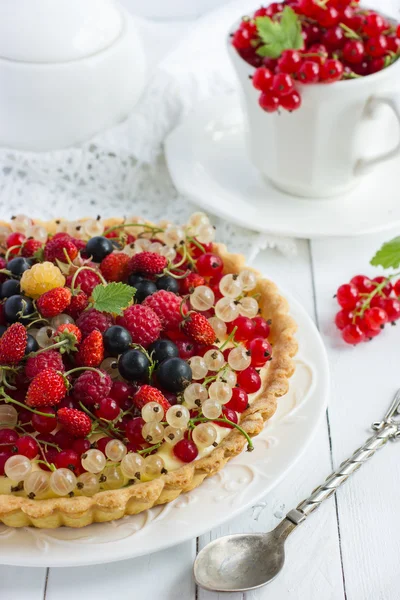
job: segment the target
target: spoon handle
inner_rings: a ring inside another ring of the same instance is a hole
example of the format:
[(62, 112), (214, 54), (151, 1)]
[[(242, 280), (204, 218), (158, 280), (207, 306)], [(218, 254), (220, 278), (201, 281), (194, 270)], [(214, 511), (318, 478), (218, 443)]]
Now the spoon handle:
[(356, 450), (352, 456), (341, 464), (339, 468), (330, 475), (323, 484), (315, 489), (309, 497), (301, 502), (296, 509), (290, 511), (286, 516), (287, 520), (297, 525), (305, 520), (307, 516), (319, 507), (321, 503), (332, 496), (341, 485), (381, 448), (385, 445), (388, 440), (395, 437), (398, 431), (398, 424), (390, 419), (377, 424), (379, 428), (376, 434), (369, 438), (363, 446)]

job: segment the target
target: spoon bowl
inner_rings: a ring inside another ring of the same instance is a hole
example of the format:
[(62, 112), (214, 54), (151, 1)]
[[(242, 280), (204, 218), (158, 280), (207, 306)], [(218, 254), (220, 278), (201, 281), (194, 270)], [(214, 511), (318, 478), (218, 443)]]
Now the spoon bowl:
[(258, 588), (266, 584), (276, 577), (284, 565), (284, 538), (277, 535), (275, 531), (264, 534), (237, 534), (224, 537), (216, 540), (207, 545), (199, 554), (194, 564), (194, 574), (196, 582), (203, 588), (215, 591), (234, 592), (245, 591)]

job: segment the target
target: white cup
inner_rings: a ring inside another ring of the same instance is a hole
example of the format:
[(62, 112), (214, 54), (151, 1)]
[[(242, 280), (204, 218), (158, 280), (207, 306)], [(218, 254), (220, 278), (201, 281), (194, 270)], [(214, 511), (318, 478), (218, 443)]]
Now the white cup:
[[(284, 110), (274, 113), (265, 113), (258, 104), (259, 92), (253, 87), (251, 79), (255, 69), (242, 59), (228, 39), (229, 53), (241, 84), (243, 101), (248, 123), (248, 143), (252, 162), (276, 187), (290, 194), (310, 198), (319, 198), (335, 196), (349, 191), (359, 183), (363, 175), (376, 165), (400, 155), (400, 109), (397, 103), (400, 98), (400, 60), (378, 73), (361, 78), (337, 82), (332, 84), (297, 85), (303, 101), (301, 107), (291, 113)], [(380, 153), (375, 154), (378, 146)], [(394, 143), (389, 139), (394, 137)]]

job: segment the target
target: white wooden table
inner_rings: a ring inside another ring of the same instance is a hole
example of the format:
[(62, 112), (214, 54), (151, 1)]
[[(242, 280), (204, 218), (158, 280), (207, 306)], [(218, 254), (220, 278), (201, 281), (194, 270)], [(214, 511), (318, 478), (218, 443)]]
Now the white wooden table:
[(59, 569), (31, 569), (0, 567), (0, 598), (6, 600), (69, 600), (73, 598), (92, 600), (107, 600), (112, 597), (163, 600), (271, 600), (397, 600), (400, 596), (398, 580), (398, 565), (400, 554), (400, 523), (398, 517), (398, 501), (400, 486), (400, 445), (389, 444), (339, 491), (336, 498), (327, 501), (288, 541), (286, 566), (281, 576), (267, 587), (248, 594), (219, 595), (196, 589), (192, 577), (192, 564), (197, 551), (211, 539), (232, 532), (269, 530), (293, 507), (315, 487), (367, 437), (369, 424), (382, 417), (394, 392), (400, 385), (398, 366), (399, 331), (391, 327), (375, 340), (355, 348), (342, 345), (333, 325), (336, 303), (332, 297), (338, 285), (357, 273), (375, 271), (367, 264), (374, 251), (389, 235), (381, 234), (362, 238), (321, 241), (300, 241), (300, 254), (290, 260), (270, 251), (262, 253), (255, 264), (297, 297), (317, 324), (327, 347), (332, 374), (332, 392), (327, 416), (321, 423), (317, 435), (297, 464), (277, 488), (239, 518), (197, 539), (168, 550), (134, 560), (91, 567)]
[[(336, 288), (355, 274), (376, 272), (368, 264), (370, 257), (389, 234), (384, 234), (352, 239), (335, 239), (323, 241), (300, 241), (298, 256), (289, 259), (271, 251), (261, 253), (254, 264), (299, 299), (318, 326), (328, 351), (332, 375), (332, 391), (328, 413), (321, 423), (316, 437), (296, 465), (276, 489), (237, 519), (199, 538), (160, 553), (129, 561), (91, 567), (61, 569), (0, 567), (0, 600), (108, 600), (114, 598), (161, 600), (326, 600), (399, 600), (398, 567), (400, 552), (400, 522), (398, 518), (398, 501), (400, 486), (400, 445), (390, 444), (303, 525), (288, 541), (286, 566), (280, 577), (267, 587), (248, 594), (219, 595), (196, 589), (192, 576), (192, 564), (197, 552), (210, 540), (231, 532), (266, 531), (274, 527), (289, 509), (293, 507), (315, 487), (367, 437), (370, 423), (381, 418), (400, 382), (398, 364), (400, 335), (395, 328), (390, 328), (372, 342), (355, 348), (345, 347), (332, 323), (337, 307), (333, 298)], [(171, 24), (166, 27), (158, 24), (157, 39), (162, 32), (171, 45), (178, 33), (186, 30), (188, 24)], [(153, 61), (165, 52), (165, 44), (152, 45)]]

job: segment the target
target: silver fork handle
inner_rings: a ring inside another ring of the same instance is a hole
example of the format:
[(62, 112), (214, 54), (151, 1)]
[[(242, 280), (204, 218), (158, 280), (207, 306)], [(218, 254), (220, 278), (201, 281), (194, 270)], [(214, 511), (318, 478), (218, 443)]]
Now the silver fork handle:
[(339, 468), (330, 475), (323, 484), (315, 489), (310, 496), (299, 504), (296, 509), (291, 510), (286, 516), (287, 520), (296, 525), (304, 521), (306, 517), (318, 508), (322, 502), (331, 497), (341, 485), (381, 448), (386, 444), (388, 440), (395, 437), (398, 430), (398, 426), (390, 422), (384, 422), (376, 434), (369, 438), (363, 446), (356, 450), (352, 456), (341, 464)]

